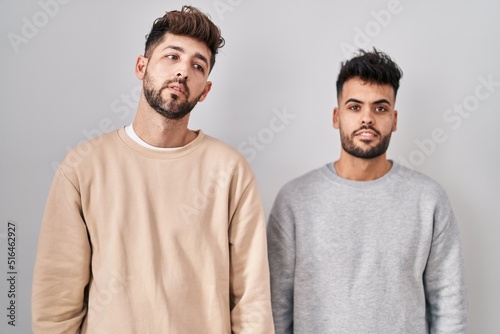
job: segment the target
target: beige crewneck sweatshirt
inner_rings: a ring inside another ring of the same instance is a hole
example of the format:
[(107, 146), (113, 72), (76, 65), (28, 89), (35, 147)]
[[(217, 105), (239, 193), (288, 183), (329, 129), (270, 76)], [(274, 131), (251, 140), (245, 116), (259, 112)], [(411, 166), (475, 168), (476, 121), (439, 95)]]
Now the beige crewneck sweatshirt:
[(255, 178), (248, 164), (237, 151), (200, 131), (196, 139), (180, 149), (171, 151), (157, 151), (140, 146), (121, 129), (81, 144), (72, 150), (58, 168), (48, 198), (40, 234), (33, 280), (32, 311), (34, 333), (183, 333), (274, 333), (271, 314), (265, 224), (261, 202)]

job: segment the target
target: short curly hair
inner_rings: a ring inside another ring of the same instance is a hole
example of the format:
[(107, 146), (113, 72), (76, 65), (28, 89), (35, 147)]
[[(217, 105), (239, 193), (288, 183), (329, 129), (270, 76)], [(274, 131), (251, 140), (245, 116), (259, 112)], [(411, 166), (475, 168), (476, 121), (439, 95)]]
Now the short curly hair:
[(210, 72), (215, 64), (215, 59), (219, 49), (224, 46), (225, 41), (221, 34), (220, 28), (212, 22), (209, 16), (205, 14), (195, 7), (189, 6), (183, 6), (180, 11), (176, 10), (168, 12), (162, 17), (156, 19), (153, 24), (150, 33), (146, 36), (145, 57), (149, 57), (153, 51), (164, 39), (167, 32), (175, 35), (186, 36), (190, 37), (205, 43), (211, 52), (210, 67)]

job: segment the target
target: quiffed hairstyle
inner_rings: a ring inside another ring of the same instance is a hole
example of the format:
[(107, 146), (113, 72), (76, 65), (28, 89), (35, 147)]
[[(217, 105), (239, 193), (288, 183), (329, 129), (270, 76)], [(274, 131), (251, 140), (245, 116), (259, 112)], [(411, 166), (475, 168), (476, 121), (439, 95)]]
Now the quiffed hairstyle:
[(403, 73), (399, 66), (386, 54), (374, 48), (372, 52), (368, 52), (360, 49), (358, 54), (353, 58), (345, 62), (341, 63), (341, 67), (336, 84), (337, 92), (337, 98), (341, 94), (344, 83), (351, 78), (358, 77), (362, 80), (368, 83), (381, 84), (388, 84), (392, 86), (394, 90), (394, 96), (396, 97), (399, 86), (399, 82), (403, 74)]
[(219, 48), (223, 47), (225, 43), (224, 39), (221, 35), (220, 29), (212, 22), (208, 16), (195, 7), (189, 6), (183, 6), (180, 11), (176, 10), (168, 12), (162, 17), (156, 19), (153, 24), (150, 33), (146, 36), (145, 57), (149, 57), (153, 51), (163, 40), (167, 32), (175, 35), (186, 36), (196, 39), (206, 44), (211, 51), (210, 72), (215, 64), (215, 58)]

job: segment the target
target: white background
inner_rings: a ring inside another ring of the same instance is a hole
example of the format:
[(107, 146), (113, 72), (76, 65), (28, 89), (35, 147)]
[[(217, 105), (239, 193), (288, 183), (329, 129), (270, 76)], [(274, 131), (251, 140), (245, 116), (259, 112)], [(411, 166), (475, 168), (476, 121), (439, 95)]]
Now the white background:
[[(339, 135), (331, 126), (332, 110), (336, 103), (335, 81), (341, 61), (352, 56), (349, 48), (375, 46), (391, 55), (405, 71), (397, 101), (399, 128), (393, 137), (388, 157), (427, 174), (441, 183), (447, 191), (458, 216), (464, 249), (469, 306), (470, 333), (500, 334), (500, 209), (499, 145), (500, 105), (500, 0), (425, 0), (329, 1), (199, 0), (191, 3), (208, 13), (221, 28), (228, 44), (220, 52), (211, 79), (214, 84), (208, 98), (193, 110), (190, 126), (242, 149), (257, 175), (267, 215), (278, 190), (288, 180), (336, 159), (339, 153)], [(98, 1), (54, 0), (28, 1), (0, 0), (0, 243), (0, 279), (0, 333), (29, 333), (31, 281), (37, 238), (46, 198), (56, 165), (73, 146), (91, 136), (132, 123), (140, 83), (133, 74), (136, 57), (143, 52), (145, 37), (153, 21), (167, 10), (180, 9), (181, 1)], [(16, 327), (7, 326), (6, 235), (8, 220), (17, 221), (17, 310)], [(289, 117), (280, 123), (276, 118), (277, 113)]]

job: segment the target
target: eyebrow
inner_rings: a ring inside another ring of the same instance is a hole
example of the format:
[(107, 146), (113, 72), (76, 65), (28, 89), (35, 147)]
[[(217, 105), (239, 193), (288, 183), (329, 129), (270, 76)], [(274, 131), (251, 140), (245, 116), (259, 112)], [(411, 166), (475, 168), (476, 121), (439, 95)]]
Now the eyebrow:
[[(382, 104), (384, 103), (389, 105), (390, 107), (391, 103), (386, 99), (381, 99), (376, 101), (375, 101), (371, 104)], [(351, 102), (362, 104), (363, 104), (363, 102), (354, 98), (348, 98), (350, 99), (346, 100), (345, 104), (347, 104)]]
[[(173, 45), (169, 45), (165, 47), (164, 50), (169, 49), (177, 50), (178, 51), (182, 53), (186, 53), (185, 52), (184, 48), (183, 48), (179, 46)], [(198, 53), (195, 53), (194, 57), (199, 59), (204, 62), (208, 65), (208, 61), (206, 57), (203, 55), (197, 52)]]

